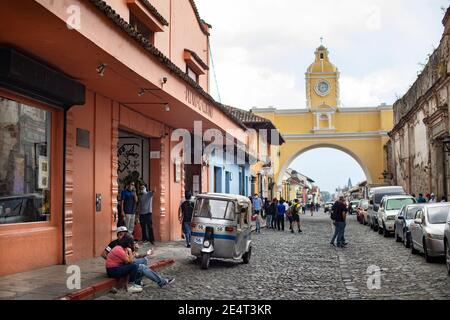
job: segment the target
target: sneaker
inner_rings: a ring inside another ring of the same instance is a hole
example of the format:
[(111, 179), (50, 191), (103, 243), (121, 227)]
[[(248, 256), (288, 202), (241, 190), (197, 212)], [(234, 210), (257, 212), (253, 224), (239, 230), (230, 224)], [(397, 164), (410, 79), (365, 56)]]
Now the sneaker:
[(154, 241), (150, 241), (151, 245), (155, 245)]
[(141, 286), (134, 284), (133, 285), (128, 287), (127, 290), (128, 293), (139, 293), (143, 291), (143, 288)]
[(188, 245), (185, 247), (190, 248), (191, 248), (191, 245)]
[(295, 230), (291, 229), (291, 233), (294, 233), (294, 231)]
[(160, 288), (162, 288), (168, 285), (169, 285), (175, 281), (175, 279), (173, 278), (168, 278), (164, 284), (160, 285)]
[(337, 246), (333, 243), (330, 243), (330, 246), (335, 247)]
[(302, 233), (302, 230), (300, 229), (297, 231), (300, 233)]

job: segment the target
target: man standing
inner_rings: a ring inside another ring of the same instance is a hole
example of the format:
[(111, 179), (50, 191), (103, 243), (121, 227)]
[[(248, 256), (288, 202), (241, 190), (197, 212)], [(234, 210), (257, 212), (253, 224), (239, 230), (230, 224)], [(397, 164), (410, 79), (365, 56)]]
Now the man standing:
[(179, 210), (179, 220), (182, 224), (183, 232), (185, 237), (187, 249), (191, 247), (191, 230), (190, 226), (194, 209), (194, 203), (192, 200), (192, 196), (190, 192), (191, 191), (185, 191), (185, 199), (181, 204)]
[(278, 231), (284, 231), (284, 226), (285, 214), (286, 208), (284, 204), (286, 202), (282, 199), (280, 199), (280, 201), (277, 206), (277, 210), (278, 214), (277, 213), (277, 218), (276, 223), (277, 221), (277, 227)]
[(419, 195), (417, 199), (416, 198), (417, 202), (418, 203), (426, 203), (427, 201), (423, 196), (422, 192), (421, 194), (420, 192)]
[(153, 191), (147, 191), (146, 185), (141, 185), (140, 188), (141, 193), (139, 197), (139, 207), (138, 214), (141, 227), (142, 231), (142, 240), (145, 244), (149, 241), (154, 246), (154, 236), (152, 226), (152, 201), (154, 193)]
[(133, 181), (129, 181), (126, 186), (126, 188), (121, 193), (121, 211), (122, 219), (124, 219), (125, 225), (129, 233), (133, 234), (135, 222), (135, 211), (138, 198), (136, 194), (135, 184)]
[(343, 248), (347, 244), (344, 237), (346, 222), (346, 215), (348, 211), (347, 207), (345, 204), (345, 200), (343, 196), (340, 196), (338, 202), (337, 200), (333, 206), (331, 216), (334, 221), (335, 231), (330, 243), (332, 246), (336, 246), (334, 243), (337, 237), (337, 247)]
[(292, 224), (291, 233), (294, 233), (294, 227), (296, 223), (297, 225), (299, 234), (300, 233), (302, 232), (300, 225), (300, 217), (299, 215), (301, 206), (300, 208), (299, 200), (298, 199), (294, 199), (294, 203), (291, 208), (292, 218)]
[(259, 233), (260, 233), (260, 216), (262, 208), (263, 205), (262, 200), (258, 195), (259, 194), (255, 194), (252, 200), (253, 212), (255, 216), (256, 214), (256, 221), (255, 219), (256, 225), (256, 232)]

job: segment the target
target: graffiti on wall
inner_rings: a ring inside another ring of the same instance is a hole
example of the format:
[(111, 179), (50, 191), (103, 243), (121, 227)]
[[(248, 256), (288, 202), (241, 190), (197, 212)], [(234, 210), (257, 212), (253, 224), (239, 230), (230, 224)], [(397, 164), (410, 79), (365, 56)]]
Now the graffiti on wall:
[(130, 137), (125, 138), (120, 138), (119, 142), (118, 151), (118, 175), (119, 183), (122, 184), (124, 183), (124, 179), (134, 171), (138, 172), (140, 176), (143, 176), (143, 139), (136, 138)]

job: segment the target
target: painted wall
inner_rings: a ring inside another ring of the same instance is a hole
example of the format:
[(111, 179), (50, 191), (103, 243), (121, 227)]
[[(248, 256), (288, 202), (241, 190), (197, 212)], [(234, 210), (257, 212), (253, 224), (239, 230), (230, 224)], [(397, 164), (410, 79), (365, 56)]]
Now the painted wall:
[[(222, 179), (221, 186), (221, 192), (225, 194), (226, 186), (225, 172), (230, 172), (232, 176), (232, 180), (230, 182), (230, 194), (240, 194), (239, 189), (239, 178), (240, 166), (236, 164), (226, 164), (221, 158), (216, 155), (211, 155), (209, 163), (209, 192), (214, 192), (214, 177), (215, 167), (219, 167), (221, 170), (221, 175)], [(245, 195), (250, 196), (250, 181), (249, 181), (251, 173), (250, 170), (250, 165), (246, 164), (245, 167), (245, 179), (247, 186)]]

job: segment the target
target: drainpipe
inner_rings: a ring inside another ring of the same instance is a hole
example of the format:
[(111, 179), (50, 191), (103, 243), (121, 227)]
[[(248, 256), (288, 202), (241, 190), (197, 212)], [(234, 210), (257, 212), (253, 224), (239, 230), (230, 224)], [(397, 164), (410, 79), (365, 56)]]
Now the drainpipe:
[(67, 109), (64, 109), (63, 124), (63, 151), (62, 180), (62, 186), (63, 190), (62, 195), (62, 255), (63, 253), (62, 260), (62, 264), (64, 265), (66, 264), (65, 249), (65, 191), (66, 177), (65, 172), (66, 174), (66, 145), (67, 131), (66, 133), (67, 127)]

